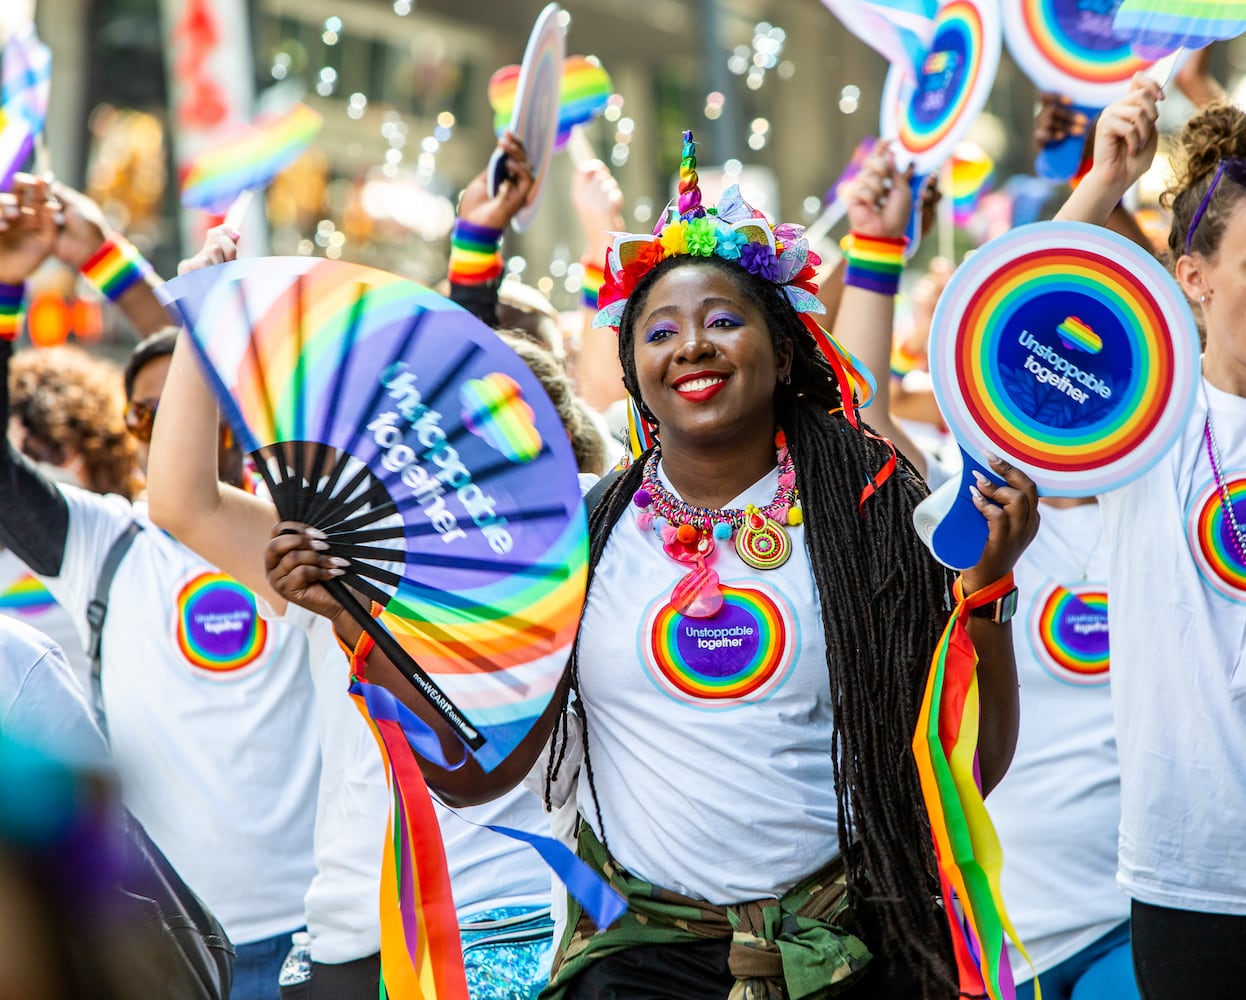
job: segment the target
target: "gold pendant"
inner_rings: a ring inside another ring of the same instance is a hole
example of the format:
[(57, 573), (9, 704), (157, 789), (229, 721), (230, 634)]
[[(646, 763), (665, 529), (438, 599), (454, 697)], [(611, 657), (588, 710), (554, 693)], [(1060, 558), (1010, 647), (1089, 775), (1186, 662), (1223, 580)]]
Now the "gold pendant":
[(763, 514), (755, 507), (750, 505), (746, 510), (744, 521), (736, 534), (734, 543), (737, 554), (748, 565), (759, 570), (772, 570), (781, 566), (790, 558), (792, 546), (790, 537), (782, 525)]

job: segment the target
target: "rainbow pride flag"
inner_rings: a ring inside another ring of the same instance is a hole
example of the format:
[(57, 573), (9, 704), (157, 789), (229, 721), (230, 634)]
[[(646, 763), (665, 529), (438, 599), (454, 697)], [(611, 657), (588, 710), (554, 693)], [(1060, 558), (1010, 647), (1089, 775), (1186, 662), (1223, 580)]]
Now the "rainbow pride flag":
[[(560, 88), (558, 128), (554, 145), (555, 151), (566, 147), (573, 126), (586, 124), (604, 111), (614, 90), (611, 78), (594, 56), (567, 56), (563, 64), (563, 74)], [(498, 70), (489, 81), (488, 96), (494, 112), (494, 131), (500, 136), (510, 124), (521, 67), (513, 65)]]
[(35, 135), (26, 116), (19, 111), (0, 107), (0, 191), (7, 191), (11, 188), (14, 175), (24, 167), (33, 154)]
[(183, 207), (203, 209), (218, 214), (224, 212), (242, 191), (265, 187), (283, 170), (290, 166), (308, 148), (322, 127), (322, 117), (307, 105), (299, 104), (284, 114), (259, 116), (254, 123), (231, 130), (219, 143), (191, 163), (183, 173), (181, 200)]
[(994, 162), (976, 143), (962, 142), (956, 146), (946, 168), (947, 191), (953, 202), (953, 214), (956, 225), (963, 226), (968, 224), (982, 196), (988, 191), (994, 175)]
[(1113, 18), (1113, 32), (1121, 38), (1129, 40), (1134, 51), (1145, 58), (1158, 59), (1181, 48), (1198, 49), (1218, 40), (1230, 39), (1246, 32), (1246, 0), (1123, 0)]

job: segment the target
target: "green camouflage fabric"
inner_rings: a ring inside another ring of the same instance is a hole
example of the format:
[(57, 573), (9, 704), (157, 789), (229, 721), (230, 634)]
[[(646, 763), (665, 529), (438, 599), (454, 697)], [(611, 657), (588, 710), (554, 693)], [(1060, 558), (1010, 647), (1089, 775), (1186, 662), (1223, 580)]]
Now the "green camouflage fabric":
[(554, 961), (550, 982), (540, 995), (540, 1000), (563, 1000), (572, 981), (598, 959), (637, 945), (667, 944), (712, 939), (730, 939), (729, 968), (737, 981), (728, 1000), (819, 1000), (836, 995), (854, 983), (872, 957), (865, 943), (836, 923), (850, 920), (842, 857), (800, 883), (779, 899), (764, 899), (726, 907), (714, 906), (647, 883), (624, 870), (607, 852), (586, 822), (580, 824), (578, 855), (605, 878), (627, 900), (628, 910), (612, 926), (599, 932), (574, 898), (569, 897), (566, 931)]

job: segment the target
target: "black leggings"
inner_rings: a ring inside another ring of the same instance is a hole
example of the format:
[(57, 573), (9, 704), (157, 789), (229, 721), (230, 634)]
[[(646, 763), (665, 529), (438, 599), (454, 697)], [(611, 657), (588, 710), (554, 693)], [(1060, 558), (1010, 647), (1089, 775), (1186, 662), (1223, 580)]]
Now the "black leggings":
[(282, 1000), (377, 1000), (381, 973), (380, 956), (376, 954), (367, 958), (339, 964), (329, 964), (313, 963), (313, 972), (310, 981), (292, 987), (282, 987), (281, 992)]
[(1200, 1000), (1240, 1000), (1246, 993), (1246, 917), (1180, 910), (1155, 906), (1133, 900), (1131, 921), (1134, 970), (1143, 1000), (1173, 1000), (1186, 997)]

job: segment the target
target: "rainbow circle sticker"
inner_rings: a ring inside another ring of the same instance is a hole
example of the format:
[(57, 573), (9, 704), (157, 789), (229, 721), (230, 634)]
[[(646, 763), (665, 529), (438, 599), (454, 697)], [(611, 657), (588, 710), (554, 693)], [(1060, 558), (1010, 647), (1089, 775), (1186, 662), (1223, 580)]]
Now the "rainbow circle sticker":
[(1020, 227), (988, 243), (954, 273), (936, 309), (928, 349), (935, 398), (960, 446), (982, 462), (991, 451), (1025, 470), (1046, 496), (1087, 496), (1118, 487), (1144, 473), (1171, 445), (1189, 417), (1198, 377), (1198, 338), (1193, 317), (1177, 285), (1152, 256), (1128, 240), (1099, 227), (1078, 223), (1043, 222)]
[(1086, 686), (1105, 684), (1109, 679), (1109, 658), (1107, 594), (1102, 585), (1075, 585), (1068, 587), (1053, 584), (1042, 590), (1034, 603), (1029, 624), (1030, 639), (1038, 661), (1056, 679), (1075, 685)]
[(646, 614), (640, 637), (642, 664), (657, 687), (676, 700), (704, 710), (729, 709), (764, 701), (784, 683), (797, 654), (798, 634), (793, 615), (777, 596), (764, 588), (723, 586), (724, 606), (710, 618), (689, 618), (674, 610), (665, 596), (654, 603)]
[(938, 168), (950, 155), (985, 105), (995, 78), (1003, 40), (997, 0), (950, 0), (940, 8), (930, 49), (918, 70), (919, 79), (913, 82), (898, 65), (889, 71), (883, 91), (880, 128), (882, 136), (896, 139), (921, 174)]
[(1103, 107), (1125, 94), (1132, 76), (1150, 65), (1150, 61), (1139, 57), (1132, 49), (1128, 40), (1117, 36), (1113, 30), (1113, 17), (1122, 0), (1000, 0), (1004, 12), (1003, 27), (1005, 42), (1018, 65), (1036, 86), (1067, 96), (1076, 104), (1096, 108)]
[(221, 679), (238, 679), (239, 673), (257, 660), (266, 647), (267, 625), (259, 616), (253, 594), (231, 577), (220, 573), (206, 572), (197, 575), (181, 588), (176, 601), (175, 639), (185, 659), (206, 676)]
[[(1210, 586), (1222, 595), (1238, 603), (1246, 603), (1246, 566), (1238, 554), (1232, 535), (1233, 527), (1225, 513), (1221, 495), (1214, 482), (1210, 482), (1190, 506), (1187, 516), (1187, 536), (1193, 556), (1200, 573)], [(1246, 478), (1236, 478), (1226, 482), (1225, 486), (1239, 526), (1246, 523)]]

